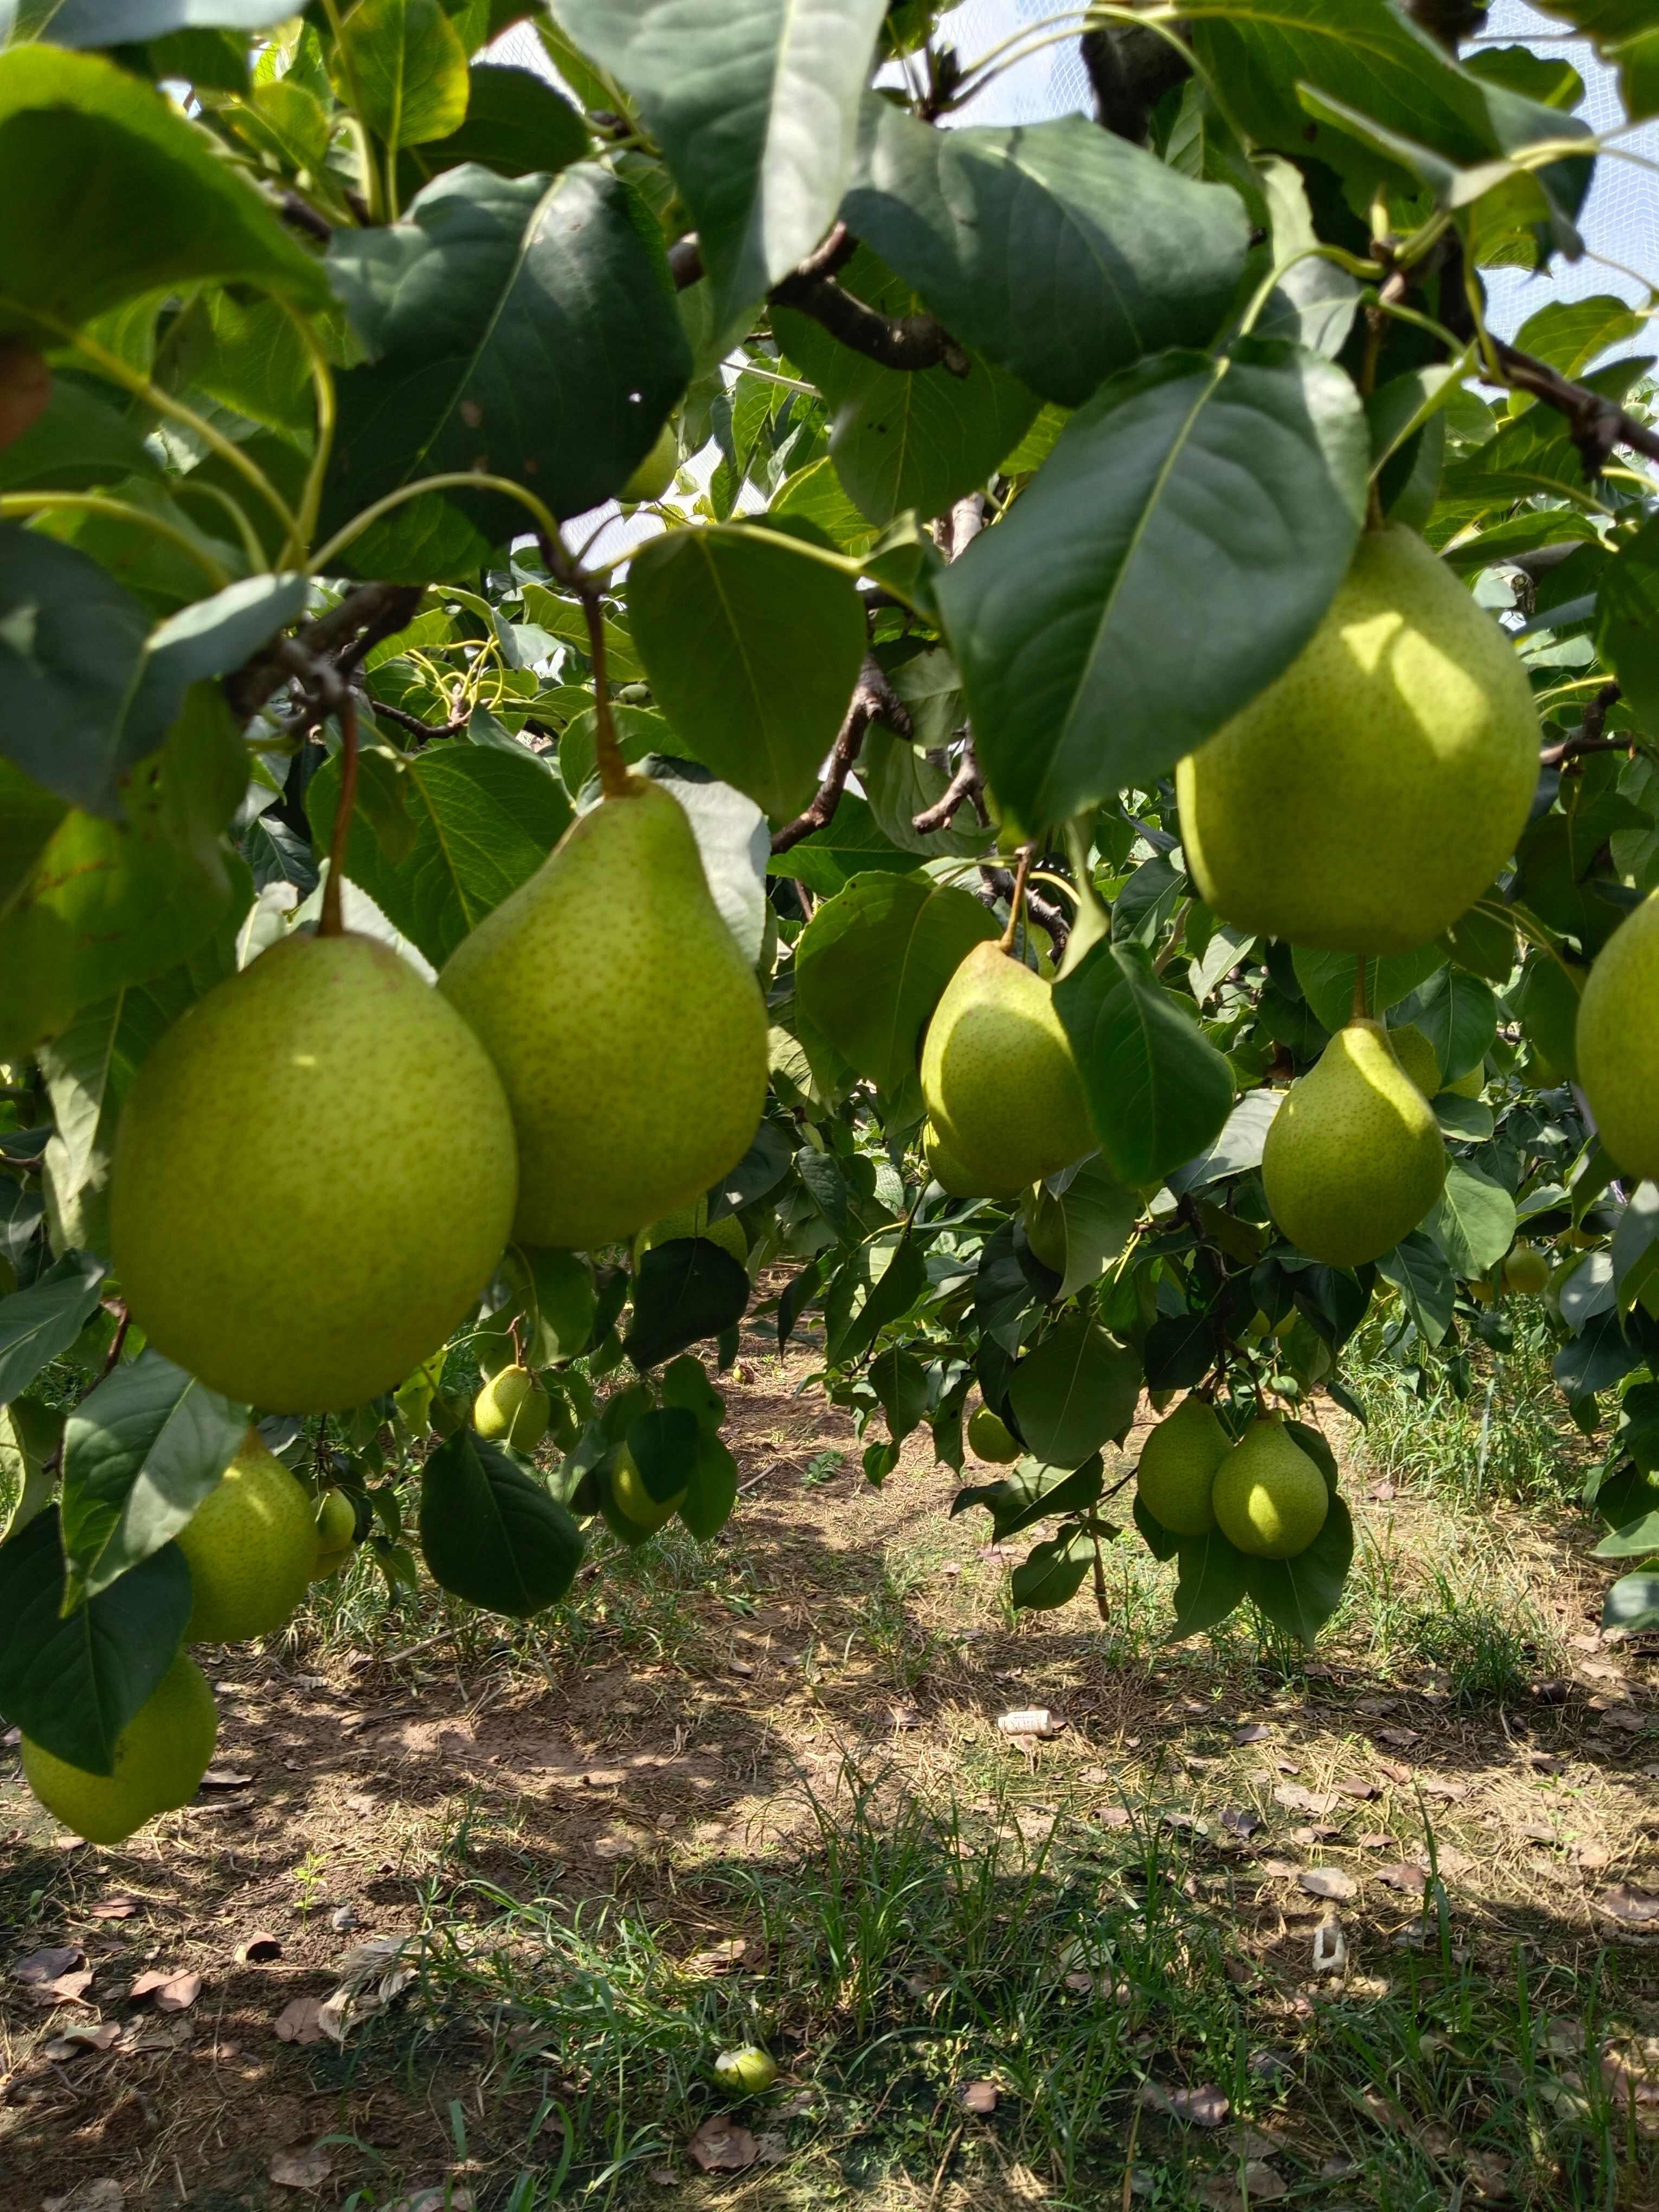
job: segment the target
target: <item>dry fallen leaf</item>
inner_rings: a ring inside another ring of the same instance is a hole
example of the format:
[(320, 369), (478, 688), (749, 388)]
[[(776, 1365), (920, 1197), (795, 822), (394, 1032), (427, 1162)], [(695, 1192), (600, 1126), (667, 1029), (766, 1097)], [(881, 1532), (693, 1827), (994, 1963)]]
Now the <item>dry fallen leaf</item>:
[(385, 2208), (385, 2212), (474, 2212), (476, 2200), (471, 2191), (446, 2183), (423, 2186), (398, 2198)]
[(130, 1895), (118, 1894), (93, 1905), (89, 1909), (89, 1917), (102, 1921), (117, 1921), (130, 1917), (139, 1910), (139, 1899)]
[(1127, 1829), (1131, 1824), (1132, 1816), (1128, 1809), (1120, 1804), (1097, 1808), (1090, 1816), (1105, 1828), (1115, 1830)]
[(1602, 1893), (1593, 1901), (1596, 1910), (1627, 1925), (1645, 1926), (1659, 1922), (1659, 1896), (1634, 1889), (1627, 1885), (1620, 1884)]
[(1380, 1867), (1375, 1870), (1376, 1879), (1395, 1889), (1413, 1894), (1421, 1895), (1425, 1892), (1428, 1876), (1425, 1869), (1415, 1864), (1403, 1863)]
[(39, 1949), (21, 1958), (11, 1968), (11, 1978), (27, 1986), (38, 1987), (51, 1984), (64, 1974), (83, 1965), (86, 1953), (77, 1946), (62, 1946)]
[(225, 1767), (210, 1767), (203, 1776), (198, 1787), (202, 1790), (218, 1791), (235, 1791), (250, 1786), (253, 1779), (252, 1775)]
[(201, 1977), (194, 1972), (149, 1970), (137, 1976), (129, 1990), (129, 1998), (133, 2001), (151, 1997), (157, 2010), (163, 2012), (181, 2011), (194, 2004), (202, 1989)]
[(719, 1943), (704, 1951), (691, 1956), (684, 1964), (688, 1972), (704, 1974), (719, 1974), (734, 1971), (743, 1961), (749, 1948), (746, 1938), (734, 1938)]
[(319, 2191), (332, 2176), (332, 2163), (321, 2146), (295, 2147), (273, 2154), (268, 2170), (271, 2182), (278, 2186), (313, 2192)]
[(1315, 1817), (1320, 1817), (1334, 1810), (1340, 1802), (1335, 1792), (1314, 1792), (1296, 1783), (1280, 1783), (1273, 1790), (1274, 1800), (1287, 1809), (1304, 1812)]
[(963, 2085), (957, 2092), (957, 2101), (963, 2111), (980, 2116), (988, 2116), (995, 2110), (998, 2101), (998, 2092), (995, 2085), (988, 2081), (980, 2080)]
[(1425, 1776), (1419, 1778), (1418, 1787), (1425, 1796), (1451, 1802), (1461, 1802), (1468, 1796), (1470, 1786), (1466, 1783), (1439, 1777)]
[(282, 1954), (282, 1943), (276, 1936), (267, 1931), (257, 1931), (242, 1939), (234, 1948), (234, 1959), (237, 1964), (262, 1963), (278, 1959)]
[(890, 1709), (890, 1725), (896, 1732), (907, 1732), (920, 1729), (924, 1725), (922, 1715), (915, 1708), (906, 1705), (896, 1705)]
[(78, 2023), (71, 2025), (44, 2046), (46, 2056), (59, 2062), (82, 2055), (88, 2051), (108, 2050), (118, 2039), (122, 2031), (118, 2022), (106, 2021), (99, 2023)]
[(1230, 1832), (1241, 1839), (1246, 1839), (1261, 1829), (1263, 1824), (1260, 1816), (1251, 1809), (1228, 1808), (1221, 1810), (1218, 1816), (1221, 1826)]
[(1261, 1723), (1250, 1723), (1237, 1728), (1234, 1732), (1233, 1740), (1235, 1744), (1241, 1747), (1255, 1744), (1267, 1740), (1272, 1735), (1269, 1727)]
[(1323, 1899), (1338, 1901), (1349, 1901), (1357, 1894), (1358, 1884), (1354, 1876), (1345, 1869), (1328, 1865), (1303, 1869), (1298, 1877), (1300, 1886), (1312, 1895)]
[(82, 1969), (63, 1974), (49, 1983), (28, 1985), (28, 1996), (37, 2004), (53, 2006), (62, 2003), (79, 2003), (84, 2001), (94, 1978), (92, 1969)]
[(1273, 2167), (1259, 2160), (1250, 2160), (1241, 2169), (1231, 2168), (1210, 2178), (1200, 2188), (1200, 2196), (1213, 2212), (1245, 2212), (1248, 2206), (1277, 2201), (1289, 2193), (1289, 2185)]
[(279, 2039), (304, 2045), (315, 2044), (324, 2040), (324, 2031), (319, 2021), (322, 2001), (314, 1997), (302, 1996), (292, 1999), (276, 2018), (275, 2032)]
[(1137, 2095), (1143, 2105), (1166, 2116), (1207, 2130), (1222, 2126), (1231, 2108), (1228, 2098), (1213, 2084), (1167, 2090), (1150, 2080), (1142, 2081)]
[(693, 2161), (702, 2172), (742, 2172), (755, 2163), (759, 2152), (754, 2136), (738, 2122), (726, 2115), (714, 2115), (703, 2121), (687, 2142), (687, 2152)]

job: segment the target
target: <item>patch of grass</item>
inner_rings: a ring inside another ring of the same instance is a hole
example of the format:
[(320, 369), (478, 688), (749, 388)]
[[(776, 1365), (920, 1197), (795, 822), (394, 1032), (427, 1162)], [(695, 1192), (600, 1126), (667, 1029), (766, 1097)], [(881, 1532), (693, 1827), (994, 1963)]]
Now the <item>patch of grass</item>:
[(1453, 1518), (1423, 1531), (1416, 1547), (1383, 1547), (1370, 1540), (1361, 1542), (1335, 1627), (1338, 1635), (1358, 1633), (1368, 1643), (1367, 1663), (1383, 1675), (1410, 1676), (1429, 1670), (1455, 1706), (1469, 1709), (1512, 1701), (1537, 1674), (1558, 1672), (1565, 1662), (1555, 1630), (1533, 1602), (1526, 1574), (1492, 1543), (1489, 1525), (1479, 1536)]
[(1484, 1358), (1469, 1395), (1462, 1399), (1443, 1380), (1423, 1396), (1414, 1386), (1414, 1374), (1360, 1344), (1344, 1366), (1344, 1377), (1366, 1414), (1360, 1454), (1379, 1474), (1455, 1496), (1468, 1504), (1494, 1494), (1536, 1504), (1565, 1504), (1582, 1482), (1584, 1444), (1568, 1419), (1550, 1365), (1551, 1346), (1541, 1330), (1522, 1328), (1511, 1352)]

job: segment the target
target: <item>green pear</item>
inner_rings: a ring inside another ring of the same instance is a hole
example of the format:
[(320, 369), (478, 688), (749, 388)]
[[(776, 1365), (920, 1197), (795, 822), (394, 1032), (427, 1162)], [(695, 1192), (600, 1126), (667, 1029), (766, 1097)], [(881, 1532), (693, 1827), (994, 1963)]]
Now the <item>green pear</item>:
[(1539, 1249), (1524, 1240), (1518, 1240), (1510, 1249), (1502, 1262), (1502, 1279), (1505, 1289), (1521, 1295), (1537, 1295), (1545, 1289), (1549, 1280), (1550, 1269), (1547, 1259)]
[(35, 1798), (64, 1824), (89, 1841), (107, 1845), (119, 1843), (156, 1814), (190, 1803), (212, 1758), (216, 1733), (216, 1711), (210, 1685), (195, 1662), (182, 1652), (175, 1656), (150, 1696), (127, 1723), (114, 1744), (113, 1772), (106, 1778), (77, 1768), (24, 1737), (21, 1747), (24, 1776)]
[(659, 1528), (675, 1514), (684, 1495), (684, 1488), (666, 1501), (655, 1498), (647, 1488), (636, 1464), (626, 1446), (620, 1447), (612, 1462), (610, 1480), (612, 1500), (623, 1517), (636, 1528), (650, 1532)]
[(680, 1208), (642, 1230), (634, 1241), (635, 1261), (647, 1251), (672, 1240), (698, 1238), (714, 1243), (744, 1266), (747, 1264), (749, 1245), (744, 1229), (734, 1215), (727, 1214), (710, 1224), (706, 1194), (691, 1206)]
[(679, 445), (677, 428), (672, 421), (665, 424), (647, 453), (629, 476), (617, 497), (624, 504), (658, 501), (672, 487), (678, 471)]
[(1387, 1031), (1388, 1042), (1403, 1071), (1425, 1098), (1432, 1100), (1442, 1088), (1440, 1062), (1434, 1047), (1424, 1032), (1413, 1024), (1389, 1027)]
[(251, 1430), (222, 1475), (175, 1537), (190, 1568), (193, 1607), (185, 1633), (186, 1642), (233, 1643), (267, 1633), (282, 1626), (295, 1610), (314, 1574), (318, 1547), (313, 1499), (288, 1468)]
[(686, 812), (661, 785), (630, 775), (624, 794), (606, 799), (573, 824), (542, 869), (482, 921), (446, 963), (439, 987), (475, 1030), (502, 1077), (518, 1134), (522, 1173), (514, 1233), (525, 1243), (586, 1249), (620, 1240), (699, 1197), (744, 1155), (758, 1128), (768, 1082), (767, 1012), (756, 975), (714, 902)]
[(933, 1180), (950, 1194), (960, 1197), (984, 1196), (974, 1176), (955, 1155), (930, 1120), (924, 1124), (921, 1142), (924, 1161)]
[(778, 2079), (779, 2069), (775, 2060), (760, 2045), (749, 2045), (718, 2054), (713, 2063), (713, 2075), (718, 2086), (730, 2096), (744, 2096), (763, 2094)]
[(1286, 1431), (1281, 1414), (1256, 1419), (1226, 1455), (1215, 1477), (1212, 1504), (1220, 1531), (1238, 1551), (1266, 1559), (1291, 1559), (1305, 1551), (1320, 1532), (1328, 1514), (1330, 1493), (1322, 1470)]
[(315, 1520), (317, 1556), (312, 1576), (313, 1582), (331, 1577), (349, 1558), (356, 1541), (356, 1509), (352, 1498), (337, 1487), (330, 1487), (318, 1504)]
[(112, 1164), (110, 1218), (114, 1270), (133, 1320), (156, 1348), (213, 1389), (239, 1402), (288, 1413), (340, 1412), (398, 1385), (466, 1316), (498, 1264), (512, 1219), (518, 1170), (511, 1120), (500, 1079), (456, 1010), (391, 948), (365, 936), (289, 936), (185, 1011), (140, 1067), (121, 1116)]
[(976, 1458), (992, 1464), (1010, 1464), (1020, 1458), (1023, 1448), (1002, 1419), (991, 1407), (981, 1405), (969, 1418), (966, 1431), (968, 1445)]
[(1601, 951), (1584, 984), (1577, 1018), (1576, 1042), (1578, 1079), (1604, 1146), (1618, 1164), (1633, 1177), (1659, 1181), (1659, 893), (1654, 893), (1624, 921)]
[(1527, 675), (1505, 632), (1415, 532), (1397, 526), (1363, 535), (1350, 569), (1313, 639), (1288, 669), (1176, 769), (1183, 856), (1207, 903), (1232, 924), (1306, 947), (1373, 955), (1408, 951), (1440, 935), (1480, 896), (1510, 858), (1536, 790), (1539, 726)]
[(1071, 1047), (1053, 1002), (1051, 986), (993, 942), (972, 949), (951, 976), (928, 1025), (921, 1055), (921, 1085), (931, 1121), (951, 1158), (988, 1196), (1011, 1196), (1097, 1148), (1096, 1139)]
[(489, 1440), (500, 1441), (523, 1453), (531, 1453), (546, 1435), (550, 1416), (550, 1396), (527, 1369), (515, 1363), (499, 1370), (485, 1382), (475, 1399), (472, 1419), (476, 1432)]
[(1380, 1024), (1364, 1019), (1351, 1023), (1331, 1038), (1314, 1068), (1292, 1085), (1269, 1127), (1261, 1169), (1267, 1205), (1280, 1233), (1310, 1257), (1334, 1266), (1351, 1267), (1379, 1258), (1422, 1221), (1440, 1194), (1446, 1172), (1445, 1148), (1428, 1103), (1396, 1060)]
[(1210, 1402), (1190, 1394), (1153, 1429), (1142, 1449), (1137, 1472), (1138, 1498), (1154, 1520), (1170, 1533), (1183, 1536), (1206, 1534), (1216, 1524), (1211, 1494), (1217, 1470), (1232, 1447)]

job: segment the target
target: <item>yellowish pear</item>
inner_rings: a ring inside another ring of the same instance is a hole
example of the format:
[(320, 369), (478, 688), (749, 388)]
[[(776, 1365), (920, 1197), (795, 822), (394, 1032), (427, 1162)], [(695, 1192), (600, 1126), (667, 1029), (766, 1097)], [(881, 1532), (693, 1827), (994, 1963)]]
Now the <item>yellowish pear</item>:
[(1215, 1517), (1223, 1534), (1242, 1553), (1273, 1560), (1291, 1558), (1306, 1550), (1321, 1531), (1329, 1511), (1330, 1493), (1322, 1470), (1286, 1431), (1281, 1414), (1255, 1419), (1224, 1459), (1217, 1474), (1212, 1495)]
[(504, 1443), (522, 1453), (531, 1453), (546, 1435), (550, 1416), (550, 1402), (548, 1393), (525, 1366), (514, 1363), (498, 1370), (485, 1381), (474, 1402), (473, 1425), (479, 1436)]
[(1011, 1196), (1097, 1147), (1080, 1077), (1048, 983), (994, 943), (981, 943), (969, 952), (952, 975), (928, 1025), (921, 1056), (921, 1084), (931, 1123), (951, 1158), (987, 1196)]
[(514, 1233), (525, 1243), (586, 1249), (623, 1239), (701, 1196), (744, 1155), (759, 1125), (768, 1080), (767, 1015), (756, 975), (714, 902), (687, 815), (670, 793), (648, 779), (629, 775), (624, 793), (604, 800), (572, 826), (542, 869), (482, 921), (449, 958), (439, 987), (480, 1037), (504, 1083), (518, 1136), (521, 1170)]
[(1407, 1024), (1388, 1028), (1388, 1042), (1402, 1069), (1425, 1098), (1432, 1100), (1442, 1088), (1440, 1062), (1433, 1044), (1417, 1025)]
[(933, 1121), (924, 1122), (921, 1142), (924, 1160), (933, 1180), (950, 1194), (961, 1197), (987, 1196), (964, 1164), (957, 1158)]
[(992, 1408), (981, 1404), (969, 1419), (966, 1432), (968, 1445), (976, 1458), (992, 1464), (1011, 1464), (1021, 1457), (1022, 1447), (1001, 1418)]
[(216, 1711), (210, 1685), (195, 1662), (182, 1652), (176, 1656), (146, 1702), (136, 1712), (116, 1741), (112, 1775), (99, 1776), (69, 1764), (25, 1737), (21, 1747), (24, 1776), (34, 1796), (64, 1825), (89, 1841), (107, 1845), (119, 1843), (157, 1814), (190, 1803), (211, 1759), (216, 1733)]
[(1381, 1257), (1422, 1221), (1440, 1194), (1446, 1171), (1445, 1149), (1429, 1103), (1398, 1063), (1380, 1024), (1363, 1019), (1351, 1023), (1332, 1037), (1315, 1067), (1292, 1085), (1268, 1129), (1261, 1170), (1268, 1206), (1280, 1233), (1313, 1258), (1334, 1266), (1352, 1267)]
[(318, 1546), (313, 1499), (290, 1471), (251, 1430), (226, 1470), (175, 1538), (191, 1573), (192, 1610), (185, 1632), (186, 1642), (234, 1642), (268, 1633), (283, 1625), (295, 1610), (315, 1572)]
[(1216, 1474), (1232, 1445), (1210, 1402), (1195, 1395), (1189, 1395), (1153, 1429), (1142, 1449), (1137, 1470), (1137, 1492), (1151, 1517), (1172, 1534), (1186, 1536), (1205, 1534), (1216, 1525), (1212, 1495)]
[(1543, 1252), (1526, 1240), (1517, 1240), (1502, 1261), (1502, 1279), (1505, 1289), (1521, 1295), (1537, 1295), (1547, 1286), (1550, 1273), (1549, 1262)]
[(1314, 638), (1288, 669), (1176, 769), (1182, 852), (1207, 903), (1234, 925), (1308, 947), (1373, 955), (1404, 951), (1432, 940), (1466, 912), (1509, 860), (1536, 790), (1539, 727), (1528, 678), (1510, 638), (1416, 533), (1398, 526), (1363, 535), (1348, 574)]
[(397, 1385), (465, 1318), (499, 1262), (514, 1212), (517, 1167), (512, 1124), (501, 1083), (475, 1036), (449, 1003), (386, 945), (349, 933), (287, 938), (185, 1011), (140, 1067), (121, 1116), (112, 1170), (110, 1219), (115, 1273), (132, 1317), (158, 1350), (224, 1396), (266, 1410), (307, 1413), (345, 1410)]
[(1659, 893), (1654, 893), (1623, 921), (1600, 952), (1583, 989), (1577, 1020), (1576, 1043), (1579, 1080), (1606, 1151), (1631, 1176), (1659, 1181)]
[(313, 1582), (331, 1577), (349, 1559), (356, 1540), (356, 1509), (351, 1498), (338, 1488), (330, 1487), (319, 1503), (315, 1521), (317, 1553), (312, 1576)]
[(643, 1530), (653, 1531), (662, 1527), (675, 1513), (685, 1492), (683, 1489), (667, 1500), (656, 1499), (648, 1490), (630, 1453), (624, 1445), (619, 1449), (611, 1468), (611, 1492), (615, 1506), (627, 1521)]

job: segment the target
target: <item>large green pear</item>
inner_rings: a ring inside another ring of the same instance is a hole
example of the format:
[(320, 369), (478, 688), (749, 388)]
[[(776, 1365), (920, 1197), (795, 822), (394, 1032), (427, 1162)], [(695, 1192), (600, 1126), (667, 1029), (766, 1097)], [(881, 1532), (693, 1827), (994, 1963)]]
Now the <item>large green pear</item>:
[(1446, 1172), (1445, 1148), (1428, 1102), (1396, 1060), (1382, 1024), (1362, 1019), (1351, 1023), (1330, 1039), (1316, 1066), (1291, 1086), (1268, 1130), (1261, 1168), (1267, 1204), (1279, 1231), (1310, 1256), (1331, 1265), (1350, 1267), (1380, 1257), (1419, 1224), (1440, 1195)]
[(1607, 1152), (1632, 1177), (1659, 1180), (1659, 893), (1655, 893), (1626, 919), (1601, 951), (1584, 984), (1577, 1018), (1576, 1044), (1579, 1080)]
[(573, 824), (544, 866), (465, 939), (442, 971), (440, 988), (475, 1030), (501, 1075), (517, 1128), (521, 1170), (515, 1234), (526, 1243), (586, 1249), (618, 1240), (696, 1200), (747, 1151), (760, 1122), (768, 1079), (767, 1016), (757, 980), (714, 902), (686, 812), (664, 787), (643, 777), (629, 776), (625, 793), (606, 799)]
[(1282, 1414), (1257, 1419), (1225, 1456), (1215, 1477), (1212, 1495), (1213, 1513), (1223, 1534), (1242, 1553), (1267, 1559), (1286, 1559), (1305, 1551), (1320, 1532), (1328, 1514), (1330, 1493), (1322, 1470), (1286, 1431)]
[(1509, 860), (1538, 783), (1539, 726), (1527, 676), (1505, 632), (1416, 534), (1398, 526), (1363, 535), (1349, 572), (1314, 638), (1291, 667), (1176, 769), (1182, 852), (1207, 903), (1232, 924), (1307, 947), (1369, 954), (1402, 952), (1432, 940), (1469, 908)]
[(963, 1163), (957, 1159), (932, 1121), (923, 1123), (921, 1147), (924, 1161), (933, 1180), (949, 1194), (960, 1197), (983, 1196), (977, 1181)]
[(114, 1270), (133, 1318), (158, 1350), (225, 1396), (268, 1410), (304, 1413), (344, 1410), (397, 1385), (465, 1318), (499, 1262), (514, 1213), (517, 1158), (506, 1097), (489, 1059), (454, 1008), (390, 947), (358, 934), (289, 937), (186, 1011), (142, 1066), (122, 1112), (112, 1169), (111, 1224)]
[(1190, 1395), (1152, 1430), (1142, 1449), (1137, 1470), (1137, 1495), (1154, 1520), (1174, 1534), (1195, 1535), (1207, 1533), (1216, 1523), (1211, 1495), (1217, 1471), (1232, 1445), (1210, 1402), (1195, 1395)]
[(1097, 1145), (1070, 1043), (1054, 1006), (1050, 985), (996, 944), (987, 942), (972, 949), (952, 975), (928, 1025), (921, 1054), (921, 1081), (930, 1121), (954, 1172), (977, 1184), (979, 1195), (1008, 1197), (1093, 1151)]
[(252, 1430), (215, 1486), (175, 1538), (190, 1567), (193, 1608), (185, 1632), (186, 1642), (231, 1643), (265, 1634), (282, 1626), (295, 1610), (314, 1574), (318, 1546), (314, 1504), (310, 1494)]
[(199, 1668), (183, 1652), (175, 1656), (154, 1691), (122, 1730), (114, 1747), (113, 1773), (105, 1778), (76, 1767), (24, 1737), (21, 1747), (24, 1776), (34, 1796), (63, 1823), (92, 1843), (116, 1844), (159, 1813), (190, 1803), (211, 1759), (216, 1733), (216, 1711), (211, 1690)]

